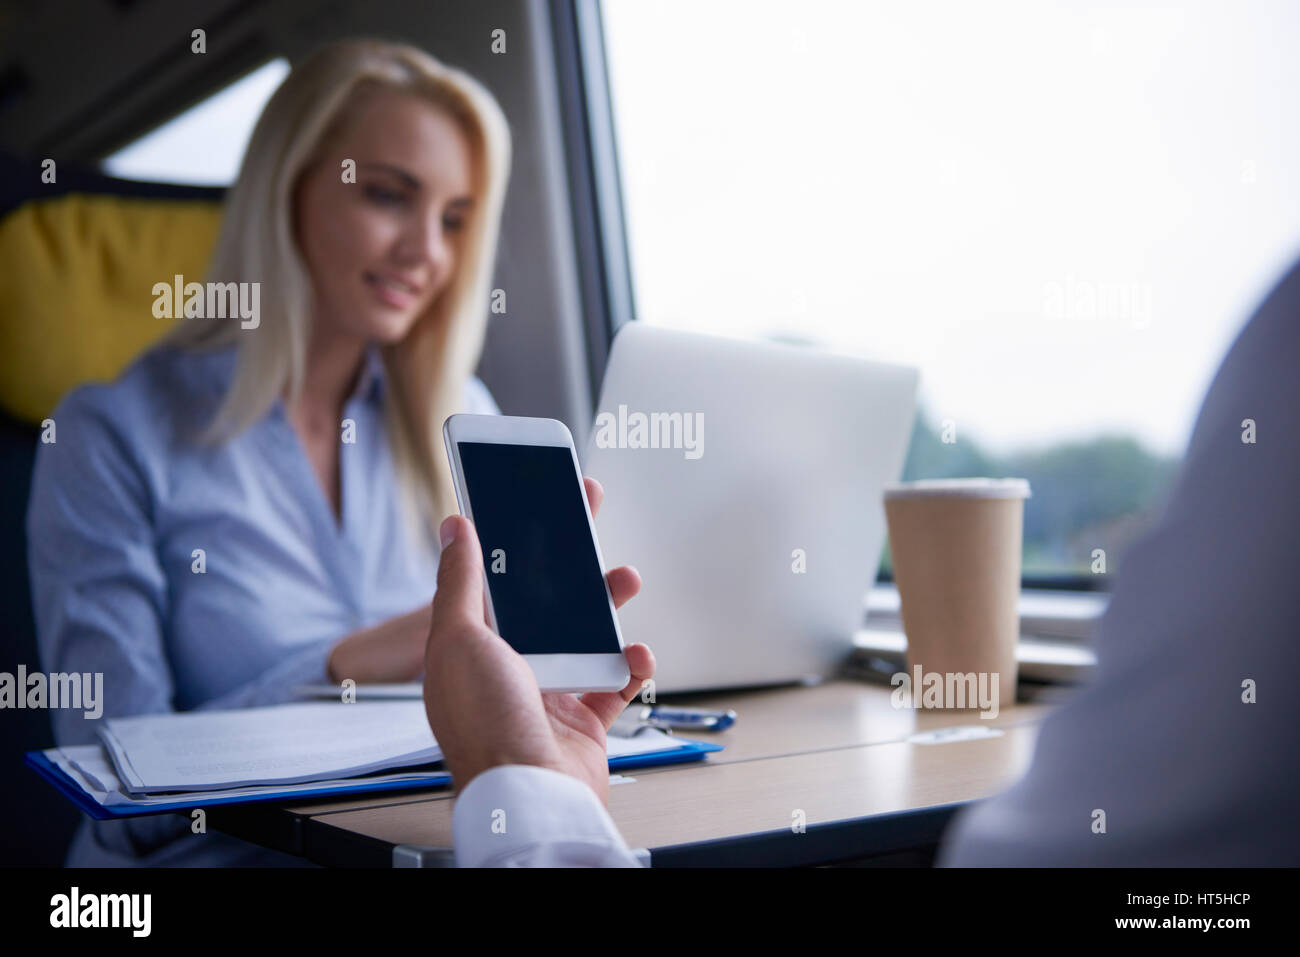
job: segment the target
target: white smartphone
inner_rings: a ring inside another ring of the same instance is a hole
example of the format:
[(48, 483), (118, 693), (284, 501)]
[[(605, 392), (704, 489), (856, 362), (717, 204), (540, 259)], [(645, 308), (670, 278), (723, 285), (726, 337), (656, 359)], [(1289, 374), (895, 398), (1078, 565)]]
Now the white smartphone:
[(630, 676), (615, 607), (609, 589), (572, 437), (565, 424), (555, 419), (455, 413), (444, 422), (443, 430), (460, 512), (474, 524), (483, 555), (487, 612), (492, 628), (529, 662), (543, 692), (616, 691), (625, 687)]

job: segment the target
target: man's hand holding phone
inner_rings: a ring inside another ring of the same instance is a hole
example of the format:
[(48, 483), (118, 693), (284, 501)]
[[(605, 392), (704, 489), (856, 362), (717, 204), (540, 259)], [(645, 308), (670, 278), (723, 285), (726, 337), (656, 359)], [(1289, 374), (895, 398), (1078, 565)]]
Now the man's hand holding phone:
[[(609, 795), (606, 732), (655, 671), (654, 657), (647, 645), (633, 644), (623, 649), (631, 678), (621, 691), (573, 694), (542, 694), (532, 669), (521, 655), (491, 629), (485, 617), (483, 560), (480, 543), (469, 519), (453, 514), (441, 527), (443, 542), (425, 661), (424, 698), (428, 719), (458, 788), (463, 790), (476, 775), (496, 766), (508, 764), (532, 765), (557, 770), (586, 782), (604, 803)], [(612, 569), (605, 577), (616, 609), (640, 591), (640, 577), (631, 566)], [(603, 494), (600, 484), (588, 476), (583, 482), (592, 515), (598, 511)]]

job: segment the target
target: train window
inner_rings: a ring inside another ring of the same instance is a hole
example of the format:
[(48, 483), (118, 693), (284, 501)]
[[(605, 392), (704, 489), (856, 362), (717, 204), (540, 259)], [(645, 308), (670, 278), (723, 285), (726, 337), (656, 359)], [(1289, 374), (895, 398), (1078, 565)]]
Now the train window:
[(601, 13), (637, 319), (715, 334), (798, 340), (920, 367), (922, 423), (914, 438), (905, 476), (1026, 475), (1035, 488), (1026, 510), (1025, 573), (1082, 585), (1095, 576), (1100, 548), (1112, 573), (1124, 548), (1147, 527), (1180, 458), (1209, 379), (1244, 320), (1300, 249), (1300, 123), (1300, 61), (1277, 38), (1300, 33), (1300, 6), (1286, 0), (1244, 5), (933, 0), (915, 4), (725, 0), (603, 0)]
[(266, 102), (291, 68), (288, 59), (280, 58), (263, 65), (106, 158), (101, 165), (106, 173), (124, 178), (162, 182), (226, 186), (233, 183), (254, 125)]

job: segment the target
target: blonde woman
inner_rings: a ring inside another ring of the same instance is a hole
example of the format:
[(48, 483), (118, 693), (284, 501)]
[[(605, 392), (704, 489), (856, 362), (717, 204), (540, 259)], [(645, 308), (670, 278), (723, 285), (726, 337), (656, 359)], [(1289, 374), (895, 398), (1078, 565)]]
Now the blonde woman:
[[(188, 318), (111, 384), (77, 389), (56, 410), (60, 441), (40, 448), (28, 517), (31, 576), (43, 667), (50, 671), (104, 673), (105, 716), (263, 705), (287, 701), (300, 683), (414, 680), (422, 673), (439, 552), (435, 526), (455, 505), (439, 432), (443, 418), (456, 411), (500, 412), (474, 371), (479, 358), (510, 153), (509, 129), (496, 102), (475, 80), (408, 46), (356, 40), (326, 47), (296, 67), (272, 97), (254, 130), (238, 180), (230, 191), (209, 281), (260, 283), (258, 322)], [(187, 821), (153, 819), (82, 826), (69, 855), (69, 864), (299, 863), (218, 834), (191, 835)], [(56, 738), (64, 745), (94, 741), (97, 726), (74, 712), (54, 712)], [(614, 571), (626, 596), (633, 572)]]

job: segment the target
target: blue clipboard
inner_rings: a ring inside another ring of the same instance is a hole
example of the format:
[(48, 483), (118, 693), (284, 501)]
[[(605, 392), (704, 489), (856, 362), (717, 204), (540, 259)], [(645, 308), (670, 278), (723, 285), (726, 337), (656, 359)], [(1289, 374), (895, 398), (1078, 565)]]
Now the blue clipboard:
[[(313, 789), (288, 792), (269, 791), (257, 795), (205, 798), (200, 802), (184, 801), (181, 794), (175, 803), (156, 804), (145, 807), (106, 807), (99, 804), (72, 779), (48, 759), (42, 751), (26, 752), (24, 762), (93, 820), (105, 820), (190, 810), (197, 807), (283, 802), (303, 802), (332, 797), (347, 797), (370, 792), (389, 792), (448, 787), (452, 783), (449, 771), (432, 772), (428, 776), (399, 782), (368, 782), (363, 778), (356, 781)], [(667, 750), (613, 757), (608, 760), (610, 771), (689, 762), (702, 760), (707, 753), (722, 750), (722, 745), (677, 738), (682, 746)]]

